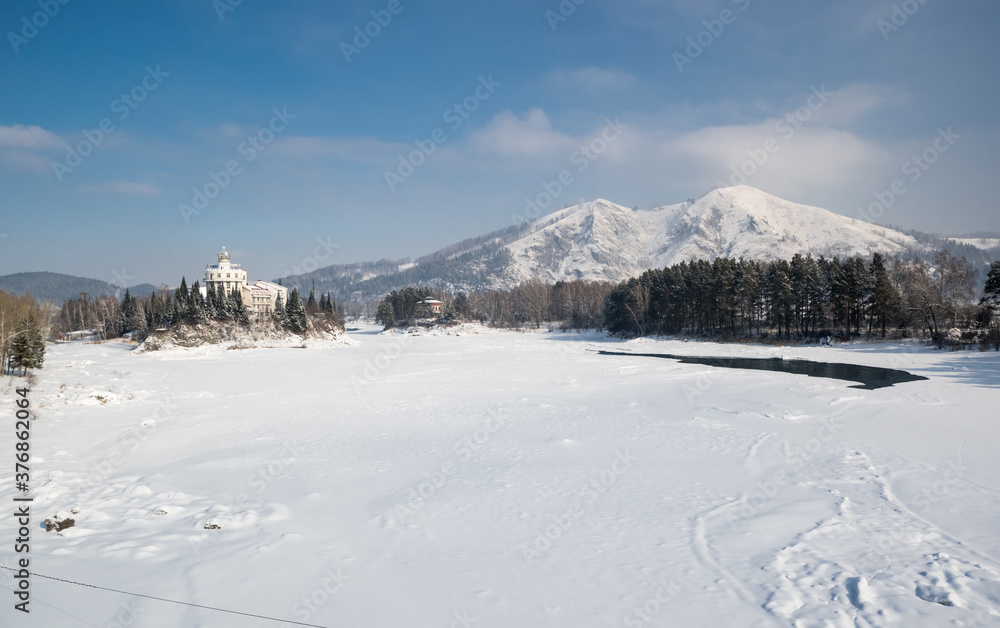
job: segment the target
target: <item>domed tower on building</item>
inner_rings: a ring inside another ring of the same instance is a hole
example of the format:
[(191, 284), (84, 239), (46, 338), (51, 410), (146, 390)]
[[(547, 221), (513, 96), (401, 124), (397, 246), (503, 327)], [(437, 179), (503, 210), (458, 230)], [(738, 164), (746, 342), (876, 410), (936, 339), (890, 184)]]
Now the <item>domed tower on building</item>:
[(224, 291), (229, 294), (235, 290), (239, 290), (247, 281), (247, 273), (240, 265), (231, 263), (229, 253), (223, 245), (221, 252), (218, 253), (218, 263), (207, 267), (205, 273), (204, 284), (209, 290), (217, 291), (217, 287), (221, 285)]
[(258, 280), (253, 284), (247, 283), (247, 272), (239, 265), (231, 262), (229, 252), (223, 246), (218, 255), (218, 263), (206, 267), (202, 296), (206, 296), (208, 291), (217, 292), (220, 285), (228, 296), (239, 291), (244, 306), (249, 314), (253, 317), (273, 313), (278, 299), (285, 305), (288, 301), (288, 290), (284, 286), (263, 280)]

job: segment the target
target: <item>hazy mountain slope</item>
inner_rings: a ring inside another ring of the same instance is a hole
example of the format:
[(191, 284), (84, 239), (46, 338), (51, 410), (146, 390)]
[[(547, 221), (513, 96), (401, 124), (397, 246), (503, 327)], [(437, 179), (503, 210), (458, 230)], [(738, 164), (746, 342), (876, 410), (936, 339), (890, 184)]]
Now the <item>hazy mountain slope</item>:
[[(104, 281), (52, 272), (26, 272), (0, 276), (0, 290), (17, 295), (29, 293), (41, 301), (48, 301), (60, 304), (69, 299), (78, 298), (81, 292), (86, 292), (89, 298), (104, 295), (114, 295), (119, 292), (124, 293), (123, 289)], [(148, 297), (156, 288), (150, 284), (140, 284), (129, 288), (131, 294)]]

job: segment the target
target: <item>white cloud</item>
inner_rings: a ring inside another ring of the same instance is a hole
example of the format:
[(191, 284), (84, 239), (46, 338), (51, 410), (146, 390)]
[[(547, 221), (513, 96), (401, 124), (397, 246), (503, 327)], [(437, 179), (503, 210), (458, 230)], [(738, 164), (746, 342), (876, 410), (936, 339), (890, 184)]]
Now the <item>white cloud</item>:
[(41, 155), (22, 150), (5, 150), (0, 147), (0, 161), (5, 167), (16, 170), (35, 172), (40, 172), (51, 171), (51, 166), (52, 160)]
[(13, 125), (9, 126), (0, 125), (0, 147), (6, 147), (36, 150), (55, 149), (63, 146), (65, 142), (58, 136), (38, 126)]
[(905, 105), (909, 99), (909, 94), (897, 87), (863, 83), (846, 85), (834, 91), (827, 102), (820, 108), (816, 110), (813, 119), (816, 122), (834, 126), (851, 124), (878, 110)]
[(57, 135), (37, 126), (14, 125), (10, 126), (0, 125), (0, 165), (8, 169), (33, 172), (43, 172), (51, 168), (51, 159), (45, 155), (65, 146), (65, 141)]
[(535, 108), (528, 112), (523, 119), (509, 111), (500, 112), (480, 130), (473, 133), (467, 143), (478, 153), (505, 155), (510, 157), (527, 156), (541, 156), (571, 150), (574, 144), (574, 139), (568, 135), (554, 130), (548, 117), (543, 110)]
[(823, 126), (801, 127), (789, 139), (776, 130), (777, 118), (752, 125), (706, 127), (680, 136), (663, 145), (667, 158), (687, 163), (690, 167), (691, 181), (707, 187), (745, 183), (784, 198), (795, 199), (825, 199), (843, 197), (848, 190), (871, 190), (884, 174), (898, 167), (899, 157), (886, 147), (850, 132)]

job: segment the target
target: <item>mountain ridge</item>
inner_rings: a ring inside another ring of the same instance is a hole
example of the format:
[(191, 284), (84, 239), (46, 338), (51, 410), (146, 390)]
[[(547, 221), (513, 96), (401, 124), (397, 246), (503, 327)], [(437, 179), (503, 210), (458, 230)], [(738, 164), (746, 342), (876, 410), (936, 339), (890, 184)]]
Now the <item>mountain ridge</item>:
[[(70, 299), (78, 298), (81, 292), (85, 292), (90, 297), (117, 295), (123, 294), (126, 289), (101, 280), (47, 271), (17, 273), (0, 276), (0, 289), (10, 294), (17, 295), (28, 293), (40, 301), (47, 301), (60, 304)], [(150, 284), (145, 283), (128, 287), (132, 294), (139, 296), (147, 296), (158, 288)]]
[(837, 214), (822, 208), (792, 203), (746, 185), (714, 189), (699, 199), (642, 210), (630, 209), (602, 198), (563, 208), (532, 221), (466, 240), (394, 268), (385, 259), (378, 269), (349, 264), (317, 270), (307, 274), (282, 278), (283, 284), (309, 290), (314, 280), (318, 291), (334, 293), (339, 299), (358, 300), (377, 297), (394, 289), (418, 283), (452, 291), (511, 287), (533, 278), (548, 283), (575, 279), (617, 282), (647, 270), (694, 259), (712, 259), (716, 257), (741, 257), (765, 260), (792, 257), (795, 253), (832, 256), (868, 255), (873, 252), (903, 254), (921, 249), (923, 245), (915, 238), (899, 231)]

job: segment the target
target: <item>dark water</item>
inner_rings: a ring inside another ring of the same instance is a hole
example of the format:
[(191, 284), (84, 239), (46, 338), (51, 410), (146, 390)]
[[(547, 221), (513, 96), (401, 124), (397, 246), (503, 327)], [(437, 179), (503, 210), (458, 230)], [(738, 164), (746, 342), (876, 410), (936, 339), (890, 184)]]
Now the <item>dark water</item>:
[(688, 364), (699, 364), (727, 368), (773, 371), (858, 382), (853, 388), (872, 390), (912, 381), (926, 380), (928, 378), (900, 370), (841, 363), (818, 362), (798, 359), (786, 360), (779, 358), (706, 357), (665, 354), (618, 352), (600, 350), (598, 354), (605, 355), (652, 357), (671, 359)]

